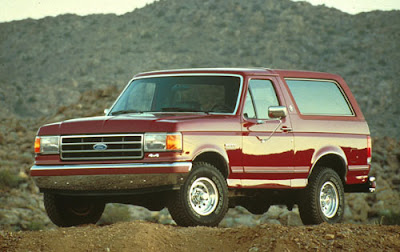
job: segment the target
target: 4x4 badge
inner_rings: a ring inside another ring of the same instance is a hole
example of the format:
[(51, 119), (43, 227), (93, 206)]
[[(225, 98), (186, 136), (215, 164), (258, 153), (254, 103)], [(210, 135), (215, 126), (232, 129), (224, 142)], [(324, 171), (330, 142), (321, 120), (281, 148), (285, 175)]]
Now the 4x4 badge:
[(225, 149), (228, 150), (236, 150), (237, 149), (237, 145), (236, 144), (226, 143), (228, 144), (224, 144)]
[(98, 144), (93, 145), (93, 149), (99, 151), (105, 150), (109, 147), (105, 144), (101, 143), (96, 143)]

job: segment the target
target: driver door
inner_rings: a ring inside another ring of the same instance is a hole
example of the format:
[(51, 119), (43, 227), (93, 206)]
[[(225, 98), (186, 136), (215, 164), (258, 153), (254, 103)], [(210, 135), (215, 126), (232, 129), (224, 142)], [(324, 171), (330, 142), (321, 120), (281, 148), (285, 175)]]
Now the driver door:
[(268, 108), (271, 106), (284, 106), (284, 100), (279, 89), (276, 85), (274, 78), (252, 78), (249, 82), (242, 120), (243, 148), (243, 161), (244, 177), (241, 181), (243, 187), (262, 188), (283, 188), (290, 187), (293, 176), (294, 168), (293, 164), (294, 156), (294, 148), (293, 135), (291, 132), (291, 123), (288, 115), (280, 120), (268, 117)]

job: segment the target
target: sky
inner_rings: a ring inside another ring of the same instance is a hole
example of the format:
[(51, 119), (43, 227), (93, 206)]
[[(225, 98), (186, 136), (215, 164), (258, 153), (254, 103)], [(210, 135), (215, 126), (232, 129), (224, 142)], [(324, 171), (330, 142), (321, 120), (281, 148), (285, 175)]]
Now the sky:
[[(0, 0), (0, 22), (6, 22), (25, 19), (29, 18), (38, 19), (48, 16), (56, 16), (62, 14), (71, 13), (79, 15), (86, 15), (98, 13), (113, 13), (120, 15), (133, 11), (136, 8), (144, 7), (146, 4), (154, 2), (156, 0)], [(400, 0), (306, 0), (314, 5), (319, 5), (324, 4), (329, 7), (333, 7), (350, 14), (355, 14), (368, 11), (377, 10), (391, 10), (393, 9), (400, 10)], [(301, 0), (291, 0), (294, 1), (303, 1)]]

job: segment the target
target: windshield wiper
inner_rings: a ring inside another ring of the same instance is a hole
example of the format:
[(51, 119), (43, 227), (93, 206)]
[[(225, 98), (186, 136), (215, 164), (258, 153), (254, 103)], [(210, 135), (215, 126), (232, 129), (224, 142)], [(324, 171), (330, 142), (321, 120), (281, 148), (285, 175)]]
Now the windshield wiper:
[(133, 110), (121, 110), (113, 112), (109, 115), (113, 115), (113, 116), (122, 114), (137, 113), (142, 113), (145, 111)]

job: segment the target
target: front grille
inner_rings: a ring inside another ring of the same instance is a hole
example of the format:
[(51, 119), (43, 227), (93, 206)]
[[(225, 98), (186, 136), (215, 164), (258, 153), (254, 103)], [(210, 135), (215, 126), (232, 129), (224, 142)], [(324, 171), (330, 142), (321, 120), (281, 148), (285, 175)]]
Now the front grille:
[(139, 159), (143, 158), (143, 134), (130, 134), (128, 135), (87, 135), (65, 136), (61, 136), (61, 150), (60, 152), (62, 160), (102, 160), (125, 159)]

